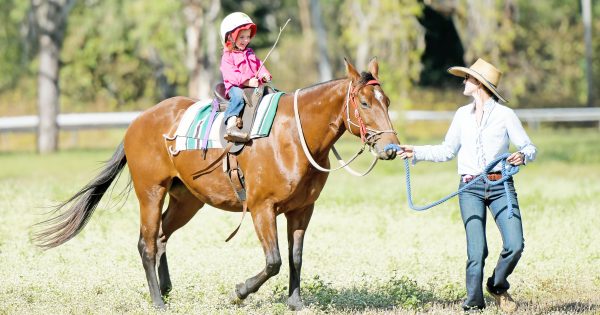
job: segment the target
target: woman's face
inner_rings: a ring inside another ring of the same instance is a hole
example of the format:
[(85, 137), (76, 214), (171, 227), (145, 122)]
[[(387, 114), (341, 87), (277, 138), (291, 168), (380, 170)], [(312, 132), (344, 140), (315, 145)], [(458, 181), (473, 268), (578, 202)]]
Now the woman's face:
[(236, 47), (240, 50), (244, 50), (249, 43), (251, 39), (250, 34), (251, 36), (251, 30), (249, 29), (244, 29), (246, 30), (241, 30), (238, 34), (238, 36), (235, 43)]
[(463, 82), (465, 86), (464, 89), (463, 94), (466, 96), (471, 96), (477, 91), (480, 86), (480, 83), (474, 78), (466, 74), (465, 78)]

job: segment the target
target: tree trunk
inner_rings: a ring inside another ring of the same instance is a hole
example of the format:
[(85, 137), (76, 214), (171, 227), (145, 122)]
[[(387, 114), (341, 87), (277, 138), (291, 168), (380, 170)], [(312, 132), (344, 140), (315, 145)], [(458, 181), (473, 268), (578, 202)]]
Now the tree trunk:
[(314, 27), (318, 49), (318, 65), (320, 76), (320, 81), (322, 82), (330, 80), (333, 78), (332, 69), (327, 53), (327, 33), (324, 28), (321, 15), (321, 10), (319, 0), (310, 0), (310, 8), (312, 20)]
[(218, 38), (219, 31), (216, 27), (216, 22), (221, 6), (220, 0), (213, 0), (211, 5), (206, 15), (204, 29), (203, 27), (205, 37), (204, 44), (202, 47), (204, 53), (202, 54), (203, 58), (201, 61), (201, 70), (199, 74), (199, 90), (198, 99), (207, 99), (211, 97), (212, 92), (212, 88), (216, 83), (221, 81), (220, 68), (219, 70), (220, 61), (217, 57), (217, 52), (220, 52), (219, 45), (220, 41)]
[(165, 73), (165, 65), (160, 55), (155, 47), (151, 46), (149, 53), (148, 61), (152, 66), (159, 93), (159, 99), (163, 100), (171, 97), (176, 96), (176, 84), (169, 82)]
[(593, 107), (595, 102), (595, 87), (593, 84), (593, 74), (592, 43), (591, 2), (590, 0), (581, 0), (584, 29), (585, 51), (586, 67), (586, 77), (588, 90), (587, 97), (587, 107)]
[(378, 0), (369, 0), (369, 13), (367, 14), (363, 11), (361, 1), (355, 0), (352, 4), (353, 10), (359, 24), (358, 27), (358, 32), (357, 36), (362, 39), (357, 47), (355, 65), (357, 69), (365, 69), (370, 58), (368, 54), (371, 48), (371, 44), (369, 40), (369, 29), (377, 17), (379, 2)]
[(188, 92), (190, 97), (198, 99), (209, 98), (211, 93), (211, 88), (217, 81), (215, 74), (218, 67), (217, 58), (217, 42), (221, 41), (216, 39), (217, 30), (215, 28), (215, 21), (220, 10), (220, 0), (212, 0), (209, 4), (208, 11), (206, 1), (187, 0), (185, 3), (183, 11), (187, 24), (185, 38), (186, 36), (187, 50), (186, 65), (189, 75)]
[(47, 153), (56, 151), (58, 148), (58, 131), (57, 118), (59, 111), (59, 103), (60, 91), (59, 87), (60, 53), (63, 41), (67, 18), (76, 0), (32, 0), (31, 6), (36, 18), (36, 25), (39, 47), (38, 101), (39, 117), (39, 121), (37, 139), (37, 148), (39, 153)]
[(37, 139), (38, 140), (37, 147), (39, 153), (47, 153), (56, 151), (58, 148), (58, 131), (57, 118), (59, 111), (59, 98), (60, 94), (59, 87), (59, 48), (56, 42), (47, 34), (40, 35), (39, 46), (39, 62), (38, 87), (38, 105), (39, 121)]
[(464, 36), (463, 47), (467, 47), (465, 64), (469, 65), (481, 56), (487, 56), (489, 62), (497, 62), (500, 58), (497, 45), (494, 39), (490, 34), (496, 34), (498, 27), (498, 19), (496, 16), (497, 12), (493, 9), (495, 6), (495, 0), (467, 0), (467, 32), (468, 36)]

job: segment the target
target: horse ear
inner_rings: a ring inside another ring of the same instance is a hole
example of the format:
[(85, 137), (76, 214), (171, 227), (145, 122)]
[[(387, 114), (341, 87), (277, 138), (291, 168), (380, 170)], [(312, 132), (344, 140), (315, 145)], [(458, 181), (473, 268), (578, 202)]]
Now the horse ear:
[(349, 78), (353, 81), (359, 81), (357, 80), (361, 77), (360, 76), (358, 72), (353, 65), (349, 62), (347, 58), (344, 58), (345, 65), (346, 69), (346, 73), (348, 77)]
[(369, 72), (372, 74), (375, 79), (379, 80), (378, 76), (378, 72), (379, 68), (378, 66), (377, 57), (373, 57), (370, 61), (368, 67)]

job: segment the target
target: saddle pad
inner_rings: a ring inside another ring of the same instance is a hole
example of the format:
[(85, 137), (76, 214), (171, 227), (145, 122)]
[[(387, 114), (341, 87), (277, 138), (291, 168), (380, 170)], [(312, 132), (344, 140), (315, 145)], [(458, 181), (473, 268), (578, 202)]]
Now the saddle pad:
[[(223, 148), (219, 135), (219, 130), (223, 122), (224, 112), (217, 112), (210, 130), (206, 130), (212, 107), (210, 103), (199, 101), (188, 108), (182, 118), (175, 133), (175, 148), (174, 153), (185, 150), (192, 150), (201, 149), (202, 140), (208, 132), (207, 148)], [(250, 134), (250, 138), (254, 139), (268, 136), (275, 116), (279, 100), (283, 92), (279, 92), (264, 96), (257, 110), (255, 119)]]

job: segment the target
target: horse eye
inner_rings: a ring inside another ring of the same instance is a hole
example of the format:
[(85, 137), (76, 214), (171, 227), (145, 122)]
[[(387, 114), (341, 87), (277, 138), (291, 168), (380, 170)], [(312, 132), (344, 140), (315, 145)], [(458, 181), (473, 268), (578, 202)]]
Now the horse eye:
[(364, 108), (368, 108), (370, 107), (369, 104), (363, 101), (361, 101), (361, 106)]

